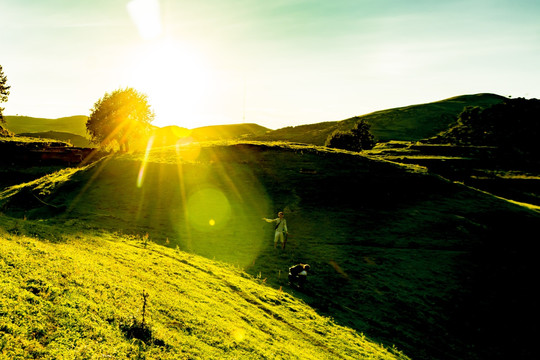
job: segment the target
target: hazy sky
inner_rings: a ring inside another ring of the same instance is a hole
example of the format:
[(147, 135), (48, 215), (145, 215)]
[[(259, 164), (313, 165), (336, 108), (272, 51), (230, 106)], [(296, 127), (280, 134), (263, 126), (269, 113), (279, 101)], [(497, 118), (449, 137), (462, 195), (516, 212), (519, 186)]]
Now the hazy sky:
[(129, 86), (147, 94), (156, 113), (155, 126), (174, 124), (190, 128), (205, 125), (250, 122), (273, 128), (344, 119), (378, 110), (439, 100), (458, 95), (486, 92), (515, 97), (540, 98), (540, 0), (474, 0), (452, 1), (417, 0), (204, 0), (192, 1), (166, 0), (0, 0), (2, 27), (0, 34), (0, 63), (12, 89), (4, 114), (54, 118), (73, 115), (89, 115), (92, 105), (107, 92)]

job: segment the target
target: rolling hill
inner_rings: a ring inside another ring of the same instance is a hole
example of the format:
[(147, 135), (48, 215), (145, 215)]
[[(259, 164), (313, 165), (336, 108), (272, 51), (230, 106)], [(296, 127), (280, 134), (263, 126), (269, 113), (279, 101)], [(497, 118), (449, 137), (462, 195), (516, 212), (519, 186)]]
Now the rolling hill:
[(5, 116), (6, 124), (6, 128), (16, 134), (23, 133), (38, 133), (52, 131), (56, 131), (64, 133), (70, 133), (85, 137), (86, 135), (86, 126), (87, 116), (81, 115), (66, 117), (55, 119), (39, 118), (23, 116)]
[[(173, 126), (158, 127), (154, 128), (151, 135), (154, 139), (154, 146), (168, 146), (196, 141), (201, 142), (212, 141), (244, 139), (266, 133), (270, 130), (256, 124), (244, 124), (220, 125), (202, 127), (190, 129), (172, 125)], [(145, 149), (148, 141), (144, 138), (139, 147)]]
[(435, 102), (383, 110), (338, 121), (331, 121), (313, 124), (282, 128), (254, 138), (255, 140), (270, 141), (287, 141), (319, 145), (324, 145), (327, 137), (336, 130), (350, 130), (354, 124), (362, 119), (371, 125), (371, 129), (376, 141), (382, 142), (391, 140), (416, 141), (428, 138), (436, 135), (440, 132), (446, 130), (455, 123), (460, 112), (467, 106), (475, 106), (486, 107), (501, 102), (506, 98), (493, 94), (476, 94), (474, 95), (463, 95)]
[(85, 137), (71, 133), (56, 131), (49, 131), (45, 132), (25, 133), (18, 133), (17, 136), (29, 137), (49, 139), (64, 141), (68, 142), (76, 147), (82, 147), (84, 148), (93, 147), (90, 141)]
[[(530, 237), (540, 223), (540, 213), (431, 174), (419, 166), (402, 166), (352, 153), (321, 148), (288, 144), (239, 143), (230, 145), (187, 146), (155, 149), (148, 153), (108, 157), (86, 167), (66, 169), (28, 183), (9, 187), (0, 193), (1, 218), (9, 233), (43, 240), (5, 239), (10, 246), (18, 244), (53, 259), (63, 254), (77, 260), (70, 252), (83, 245), (82, 255), (105, 248), (85, 264), (84, 273), (101, 274), (113, 261), (140, 263), (138, 270), (123, 269), (128, 275), (114, 288), (112, 279), (97, 284), (95, 275), (88, 275), (88, 291), (122, 305), (123, 299), (130, 304), (119, 309), (137, 308), (137, 297), (146, 283), (154, 299), (162, 281), (165, 295), (173, 289), (186, 289), (186, 298), (195, 284), (184, 287), (165, 274), (175, 271), (156, 253), (173, 254), (167, 248), (177, 249), (181, 262), (203, 262), (197, 255), (229, 264), (243, 270), (269, 289), (249, 291), (263, 294), (283, 312), (283, 301), (275, 302), (279, 289), (309, 305), (320, 316), (333, 318), (336, 324), (416, 359), (532, 358), (535, 352), (533, 335), (522, 321), (534, 312), (535, 304), (529, 290), (535, 279), (534, 245)], [(201, 309), (202, 318), (187, 314), (188, 325), (171, 326), (169, 321), (179, 322), (178, 316), (157, 321), (156, 337), (167, 344), (190, 331), (194, 334), (208, 332), (217, 316), (225, 323), (238, 321), (227, 317), (236, 310), (216, 313), (206, 309), (239, 302), (229, 296), (230, 289), (243, 288), (245, 281), (227, 274), (215, 283), (202, 276), (200, 288), (211, 292), (195, 296), (210, 307)], [(274, 215), (279, 210), (285, 210), (290, 236), (285, 251), (272, 248), (272, 227), (260, 219)], [(335, 336), (327, 329), (319, 329), (321, 339), (310, 331), (306, 341), (316, 340), (308, 350), (314, 354), (332, 348), (336, 358), (354, 356), (362, 351), (324, 343)], [(298, 262), (309, 263), (313, 269), (306, 292), (287, 287), (286, 268)], [(87, 288), (65, 274), (62, 288), (50, 278), (38, 277), (41, 288), (58, 289), (54, 294), (67, 294)], [(296, 318), (272, 308), (262, 312), (279, 321), (286, 318), (287, 327), (314, 329), (310, 320)], [(123, 243), (126, 236), (152, 248), (147, 256), (139, 245), (136, 258)], [(186, 313), (184, 308), (166, 309), (162, 301), (152, 314), (158, 317)], [(85, 304), (83, 315), (101, 318), (104, 312)], [(244, 315), (244, 321), (261, 329), (271, 326)], [(253, 358), (280, 357), (281, 352), (257, 353)], [(206, 273), (219, 274), (225, 272), (205, 262)], [(120, 324), (121, 316), (113, 312), (110, 324)], [(145, 272), (160, 274), (154, 278), (138, 279)], [(202, 340), (221, 348), (219, 340)], [(204, 353), (203, 346), (186, 357)], [(298, 317), (307, 312), (294, 308)], [(49, 242), (60, 243), (62, 252)], [(288, 336), (279, 336), (287, 344)]]
[[(87, 116), (75, 116), (56, 119), (37, 118), (22, 116), (6, 116), (6, 129), (20, 136), (36, 137), (64, 141), (70, 141), (74, 146), (81, 147), (90, 147), (92, 146), (87, 137), (86, 126)], [(155, 144), (162, 146), (174, 145), (179, 141), (186, 142), (181, 138), (190, 137), (189, 141), (195, 140), (200, 141), (232, 140), (246, 138), (263, 134), (270, 130), (266, 128), (255, 124), (237, 124), (208, 126), (191, 129), (176, 126), (154, 127), (151, 135), (155, 137)], [(149, 139), (139, 139), (137, 146), (144, 150)]]
[(196, 128), (192, 130), (190, 136), (199, 141), (231, 140), (236, 139), (249, 138), (263, 134), (269, 131), (269, 129), (256, 124), (244, 123), (246, 124), (222, 125), (208, 126)]
[[(256, 124), (238, 124), (209, 126), (192, 129), (189, 135), (199, 141), (206, 141), (244, 139), (267, 141), (286, 141), (317, 145), (324, 145), (326, 138), (336, 130), (348, 130), (362, 118), (370, 124), (376, 141), (384, 142), (391, 140), (416, 141), (432, 137), (445, 130), (455, 123), (458, 115), (466, 106), (475, 106), (486, 107), (501, 102), (506, 98), (495, 94), (483, 93), (485, 94), (463, 95), (435, 102), (383, 110), (338, 121), (333, 121), (283, 128), (272, 131)], [(33, 133), (53, 131), (67, 132), (86, 137), (86, 116), (76, 116), (57, 119), (46, 119), (21, 116), (6, 116), (7, 124), (7, 129), (15, 133)], [(158, 138), (157, 142), (164, 145), (172, 145), (171, 141), (177, 141), (178, 134), (185, 136), (187, 129), (176, 126), (168, 126), (161, 128), (156, 128), (157, 133), (163, 135), (165, 140)]]

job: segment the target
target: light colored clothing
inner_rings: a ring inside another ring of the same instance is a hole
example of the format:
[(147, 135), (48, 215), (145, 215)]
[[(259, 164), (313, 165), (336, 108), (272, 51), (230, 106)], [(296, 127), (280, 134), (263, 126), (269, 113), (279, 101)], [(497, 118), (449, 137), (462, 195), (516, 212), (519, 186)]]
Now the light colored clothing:
[(267, 222), (276, 224), (275, 230), (274, 243), (277, 243), (278, 239), (283, 245), (284, 241), (284, 233), (288, 233), (286, 219), (282, 218), (281, 220), (279, 217), (275, 219), (263, 219)]
[(277, 219), (272, 219), (270, 222), (277, 224), (277, 226), (275, 230), (277, 232), (282, 232), (280, 233), (287, 232), (288, 232), (286, 219), (275, 218)]
[(284, 233), (281, 231), (276, 231), (275, 234), (274, 240), (274, 244), (277, 244), (278, 240), (282, 243), (280, 244), (284, 244)]

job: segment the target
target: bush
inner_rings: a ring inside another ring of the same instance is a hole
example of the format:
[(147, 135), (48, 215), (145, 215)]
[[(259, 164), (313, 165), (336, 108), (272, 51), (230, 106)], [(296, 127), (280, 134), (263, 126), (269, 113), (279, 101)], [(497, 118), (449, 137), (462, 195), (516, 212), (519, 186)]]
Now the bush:
[(537, 142), (540, 135), (540, 100), (518, 98), (516, 99), (509, 99), (502, 103), (494, 105), (484, 109), (479, 107), (466, 107), (458, 118), (457, 125), (436, 137), (433, 142), (481, 146), (496, 146), (504, 150), (529, 154), (540, 154)]
[(370, 131), (370, 126), (366, 121), (362, 119), (349, 131), (344, 131), (336, 130), (326, 140), (325, 146), (333, 148), (336, 148), (353, 151), (359, 151), (372, 149), (375, 144), (374, 137)]

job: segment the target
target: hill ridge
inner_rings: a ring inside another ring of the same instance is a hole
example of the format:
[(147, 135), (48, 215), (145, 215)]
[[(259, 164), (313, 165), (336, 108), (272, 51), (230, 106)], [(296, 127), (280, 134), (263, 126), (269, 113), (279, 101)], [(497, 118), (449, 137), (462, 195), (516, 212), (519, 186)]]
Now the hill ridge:
[[(375, 111), (341, 120), (329, 121), (303, 125), (290, 126), (274, 130), (270, 130), (257, 124), (251, 123), (220, 125), (210, 125), (187, 130), (200, 141), (242, 138), (255, 140), (270, 141), (287, 141), (318, 145), (323, 145), (330, 134), (336, 130), (348, 130), (361, 119), (366, 120), (371, 126), (371, 130), (377, 141), (399, 140), (416, 141), (435, 136), (440, 132), (445, 130), (456, 121), (458, 115), (465, 106), (478, 106), (485, 107), (503, 101), (505, 97), (490, 93), (459, 95), (442, 100)], [(6, 116), (7, 128), (14, 133), (24, 132), (63, 131), (86, 137), (86, 130), (85, 125), (87, 116), (80, 115), (76, 116), (51, 119), (15, 116)], [(173, 129), (176, 125), (162, 127), (160, 131), (167, 132), (166, 128)], [(34, 119), (34, 123), (26, 121), (26, 126), (20, 123), (25, 119)], [(186, 133), (186, 128), (178, 127), (178, 133)], [(172, 145), (165, 141), (163, 145)]]
[(337, 130), (345, 131), (350, 130), (359, 120), (365, 120), (371, 127), (370, 131), (375, 135), (375, 140), (383, 142), (391, 140), (416, 141), (434, 136), (456, 122), (458, 114), (467, 106), (479, 106), (484, 107), (504, 101), (505, 97), (489, 93), (461, 95), (438, 101), (374, 111), (366, 114), (354, 116), (343, 120), (322, 122), (314, 124), (301, 125), (274, 130), (264, 135), (256, 137), (253, 139), (267, 141), (277, 140), (306, 143), (317, 145), (324, 145), (327, 137)]

